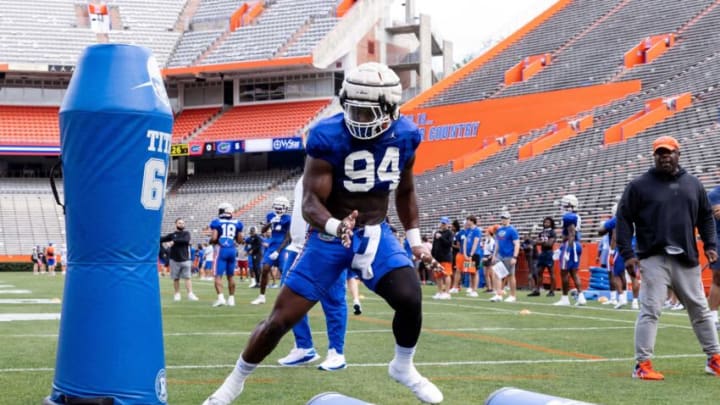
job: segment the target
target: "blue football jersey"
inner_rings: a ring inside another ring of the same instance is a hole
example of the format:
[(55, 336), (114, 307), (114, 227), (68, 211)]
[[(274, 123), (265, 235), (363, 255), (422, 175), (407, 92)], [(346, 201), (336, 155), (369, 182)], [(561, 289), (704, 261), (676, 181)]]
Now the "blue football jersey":
[(269, 249), (273, 250), (280, 246), (285, 238), (286, 234), (289, 232), (291, 221), (291, 215), (287, 214), (283, 214), (279, 216), (274, 212), (269, 212), (266, 216), (266, 221), (271, 224), (271, 235), (268, 241), (269, 245)]
[(221, 247), (234, 247), (236, 235), (243, 230), (243, 225), (241, 221), (230, 218), (214, 218), (210, 224), (210, 228), (218, 232), (218, 242)]
[(573, 212), (566, 212), (562, 217), (562, 223), (563, 235), (566, 236), (568, 235), (568, 230), (570, 225), (574, 225), (576, 230), (576, 231), (580, 231), (580, 218), (578, 214)]
[(346, 128), (343, 112), (321, 121), (310, 130), (307, 142), (306, 151), (311, 157), (324, 160), (333, 166), (333, 190), (341, 190), (349, 192), (381, 192), (388, 193), (397, 188), (400, 180), (400, 174), (413, 156), (421, 140), (421, 134), (413, 122), (404, 117), (399, 117), (382, 135), (370, 140), (359, 140), (353, 137)]

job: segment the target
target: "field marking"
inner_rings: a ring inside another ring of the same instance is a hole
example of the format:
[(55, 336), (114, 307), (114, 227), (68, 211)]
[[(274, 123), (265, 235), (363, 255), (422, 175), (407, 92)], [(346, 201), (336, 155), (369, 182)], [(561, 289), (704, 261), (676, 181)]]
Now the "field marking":
[(16, 286), (9, 284), (0, 284), (0, 288), (12, 288)]
[[(604, 357), (583, 353), (566, 351), (505, 338), (498, 336), (474, 333), (460, 332), (456, 332), (447, 330), (433, 329), (423, 329), (423, 332), (432, 334), (480, 341), (521, 348), (537, 352), (544, 353), (553, 354), (570, 357), (588, 359), (601, 359)], [(353, 318), (359, 321), (376, 324), (392, 325), (392, 321), (368, 317), (361, 317), (359, 318)]]
[(14, 290), (0, 289), (0, 294), (30, 294), (33, 292), (29, 290), (24, 290), (20, 289)]
[[(624, 357), (620, 358), (582, 359), (573, 358), (553, 359), (542, 359), (532, 360), (528, 359), (514, 360), (478, 360), (442, 362), (416, 362), (415, 365), (422, 367), (441, 367), (474, 366), (513, 365), (542, 364), (590, 363), (635, 362), (635, 357)], [(225, 368), (230, 370), (236, 365), (232, 364), (183, 365), (167, 365), (165, 369), (172, 370), (217, 369)], [(44, 372), (54, 371), (53, 367), (39, 367), (35, 368), (0, 368), (0, 373)], [(661, 359), (703, 358), (707, 356), (702, 353), (695, 353), (693, 354), (684, 354), (658, 355), (654, 356), (654, 360)], [(387, 368), (388, 362), (378, 363), (358, 363), (348, 362), (349, 367), (380, 367)], [(259, 368), (279, 369), (288, 367), (270, 364), (259, 364)], [(315, 368), (312, 364), (306, 368)]]
[(21, 321), (27, 321), (50, 320), (60, 320), (60, 313), (0, 313), (0, 322)]
[[(607, 327), (588, 327), (546, 328), (544, 327), (532, 328), (488, 327), (484, 328), (458, 328), (444, 329), (450, 331), (461, 332), (524, 331), (546, 331), (550, 332), (561, 331), (580, 331), (593, 330), (598, 331), (630, 329), (631, 331), (635, 327), (625, 326), (611, 326)], [(165, 333), (162, 335), (166, 337), (201, 336), (249, 336), (252, 331), (213, 331), (209, 332), (173, 332)], [(0, 334), (0, 338), (40, 338), (44, 337), (51, 338), (58, 338), (58, 333), (40, 333), (36, 334)], [(391, 327), (384, 329), (367, 329), (347, 330), (346, 334), (351, 335), (374, 334), (385, 334), (392, 333)], [(327, 335), (327, 330), (317, 330), (310, 332), (314, 335), (321, 336)]]
[(60, 298), (45, 299), (23, 298), (17, 299), (0, 299), (0, 304), (60, 304), (61, 302)]
[[(574, 318), (585, 320), (591, 320), (622, 323), (635, 325), (635, 320), (620, 319), (576, 314), (562, 313), (548, 313), (532, 311), (528, 316), (537, 315), (553, 317)], [(517, 315), (521, 309), (518, 305), (513, 309), (506, 307), (500, 307), (484, 306), (483, 309)], [(435, 305), (465, 308), (477, 308), (477, 307), (469, 305), (434, 302), (431, 304)], [(663, 324), (664, 327), (668, 327), (684, 329), (692, 329), (692, 326), (671, 324)], [(608, 311), (619, 312), (614, 310), (605, 310)], [(580, 307), (584, 309), (588, 307)]]

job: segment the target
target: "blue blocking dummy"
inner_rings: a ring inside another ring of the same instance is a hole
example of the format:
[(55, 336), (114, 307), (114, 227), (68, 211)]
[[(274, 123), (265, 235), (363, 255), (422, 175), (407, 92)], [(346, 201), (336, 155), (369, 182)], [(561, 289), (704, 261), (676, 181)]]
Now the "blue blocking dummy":
[(51, 395), (44, 402), (62, 404), (166, 404), (167, 397), (157, 260), (173, 121), (173, 115), (158, 66), (149, 49), (128, 45), (111, 44), (89, 46), (81, 55), (60, 110), (61, 148), (63, 166), (68, 258), (54, 380)]

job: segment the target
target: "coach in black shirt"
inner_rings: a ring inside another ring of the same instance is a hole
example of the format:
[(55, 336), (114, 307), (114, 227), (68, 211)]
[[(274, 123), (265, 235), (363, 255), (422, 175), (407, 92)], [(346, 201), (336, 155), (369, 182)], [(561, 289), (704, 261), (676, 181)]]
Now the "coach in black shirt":
[[(703, 290), (695, 233), (696, 228), (703, 242), (704, 253), (711, 264), (717, 260), (715, 227), (710, 204), (704, 188), (698, 179), (679, 166), (680, 146), (677, 140), (669, 136), (662, 136), (653, 142), (653, 153), (655, 166), (629, 183), (624, 192), (617, 211), (616, 244), (628, 270), (633, 270), (639, 261), (642, 278), (642, 292), (640, 296), (640, 310), (635, 329), (635, 355), (637, 362), (632, 377), (647, 380), (663, 380), (663, 375), (652, 368), (651, 359), (654, 353), (658, 319), (669, 287), (673, 289), (681, 303), (686, 307), (695, 333), (708, 359), (704, 370), (711, 374), (720, 375), (720, 345)], [(634, 232), (637, 240), (637, 259), (633, 253), (631, 241)]]
[(453, 233), (449, 228), (450, 221), (448, 217), (441, 217), (440, 222), (439, 229), (435, 231), (433, 239), (431, 253), (433, 258), (439, 262), (440, 266), (435, 268), (435, 275), (438, 292), (433, 298), (438, 299), (450, 299), (449, 291), (451, 280), (453, 266), (452, 265)]
[(192, 263), (190, 256), (190, 252), (191, 234), (185, 230), (185, 222), (181, 217), (175, 220), (176, 231), (166, 235), (161, 238), (161, 243), (172, 242), (169, 253), (171, 277), (172, 277), (174, 286), (174, 301), (181, 301), (181, 296), (179, 290), (179, 279), (184, 278), (189, 301), (197, 301), (198, 299), (193, 293), (190, 279)]

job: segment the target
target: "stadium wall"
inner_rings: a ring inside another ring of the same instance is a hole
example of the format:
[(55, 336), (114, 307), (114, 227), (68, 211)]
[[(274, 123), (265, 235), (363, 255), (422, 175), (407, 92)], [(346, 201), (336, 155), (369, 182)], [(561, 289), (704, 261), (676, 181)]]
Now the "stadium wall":
[(459, 104), (415, 109), (402, 112), (414, 120), (423, 133), (423, 141), (418, 150), (415, 166), (415, 173), (421, 173), (447, 163), (468, 153), (477, 150), (494, 141), (496, 137), (512, 133), (522, 134), (568, 117), (573, 117), (592, 108), (609, 103), (640, 91), (641, 80), (629, 81), (495, 99), (490, 99)]

